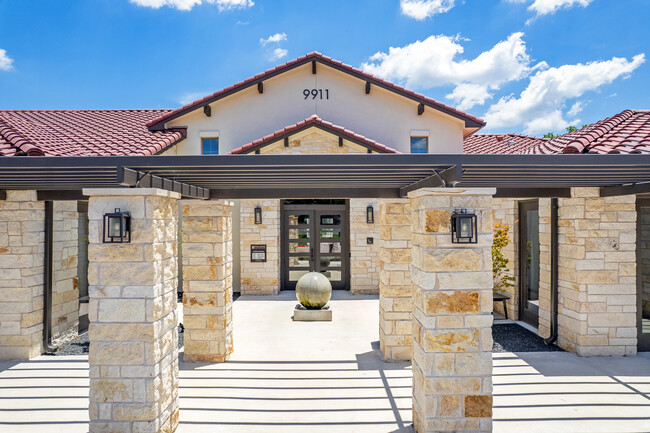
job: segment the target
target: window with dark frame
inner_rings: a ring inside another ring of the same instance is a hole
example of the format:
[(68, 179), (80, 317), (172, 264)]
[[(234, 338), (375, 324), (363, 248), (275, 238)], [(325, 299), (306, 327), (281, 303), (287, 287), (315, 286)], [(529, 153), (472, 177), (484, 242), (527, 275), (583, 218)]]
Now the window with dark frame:
[(428, 153), (428, 137), (418, 136), (410, 136), (410, 144), (411, 150), (410, 148), (412, 154), (423, 154)]
[(202, 148), (202, 155), (219, 155), (219, 137), (205, 137), (201, 138)]

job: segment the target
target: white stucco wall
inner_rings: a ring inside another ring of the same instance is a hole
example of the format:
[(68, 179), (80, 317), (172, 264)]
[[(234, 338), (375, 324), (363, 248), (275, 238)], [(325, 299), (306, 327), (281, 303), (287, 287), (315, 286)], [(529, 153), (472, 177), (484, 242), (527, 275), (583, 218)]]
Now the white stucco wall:
[[(365, 81), (353, 77), (322, 64), (317, 64), (317, 74), (312, 74), (310, 63), (264, 81), (264, 94), (259, 94), (256, 85), (211, 104), (212, 114), (209, 118), (199, 109), (171, 121), (166, 126), (188, 126), (188, 138), (177, 145), (175, 150), (179, 154), (201, 154), (201, 136), (218, 136), (220, 141), (220, 153), (226, 153), (236, 148), (315, 114), (325, 120), (344, 127), (405, 153), (410, 153), (410, 138), (412, 131), (417, 131), (417, 135), (429, 131), (429, 153), (462, 153), (462, 138), (464, 122), (427, 106), (422, 116), (417, 115), (417, 102), (372, 85), (370, 95), (365, 95)], [(304, 99), (303, 90), (323, 89), (323, 98), (327, 88), (329, 99)]]

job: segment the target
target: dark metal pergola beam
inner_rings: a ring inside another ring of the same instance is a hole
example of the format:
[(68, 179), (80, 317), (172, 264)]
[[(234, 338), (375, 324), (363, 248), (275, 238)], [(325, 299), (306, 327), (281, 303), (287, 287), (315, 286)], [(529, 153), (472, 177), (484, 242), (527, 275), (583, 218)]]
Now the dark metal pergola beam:
[(496, 194), (492, 197), (499, 198), (571, 198), (571, 188), (497, 188)]
[(400, 197), (406, 197), (409, 192), (422, 188), (441, 187), (452, 187), (458, 184), (462, 179), (462, 168), (457, 165), (438, 171), (434, 170), (434, 174), (426, 178), (413, 183), (405, 187), (400, 188)]
[(614, 186), (606, 186), (600, 188), (600, 197), (608, 197), (626, 195), (637, 194), (650, 193), (650, 182), (643, 182), (641, 183), (635, 183), (626, 185)]
[(492, 187), (498, 189), (501, 196), (515, 197), (568, 196), (568, 188), (577, 186), (604, 187), (604, 194), (649, 192), (647, 184), (650, 180), (650, 155), (475, 155), (441, 154), (326, 154), (322, 155), (218, 155), (102, 157), (32, 157), (0, 158), (0, 190), (29, 189), (44, 191), (80, 191), (84, 188), (96, 187), (103, 188), (149, 186), (177, 191), (187, 197), (202, 198), (303, 198), (398, 197), (418, 188), (441, 186), (444, 179), (446, 185), (464, 188)]
[(185, 197), (191, 198), (206, 199), (210, 199), (210, 193), (209, 189), (161, 177), (145, 172), (138, 171), (123, 167), (119, 167), (117, 173), (117, 184), (124, 186), (147, 188), (157, 188), (178, 193)]

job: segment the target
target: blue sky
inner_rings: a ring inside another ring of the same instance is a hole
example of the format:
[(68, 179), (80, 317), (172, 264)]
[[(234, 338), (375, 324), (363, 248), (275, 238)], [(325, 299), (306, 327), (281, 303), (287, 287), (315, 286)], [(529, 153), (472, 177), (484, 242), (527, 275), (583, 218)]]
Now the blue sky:
[(565, 125), (591, 123), (629, 108), (650, 109), (650, 71), (647, 59), (650, 48), (650, 1), (643, 0), (147, 0), (0, 0), (0, 109), (163, 108), (172, 108), (308, 52), (319, 51), (487, 119), (486, 132), (524, 132), (534, 134), (561, 130)]

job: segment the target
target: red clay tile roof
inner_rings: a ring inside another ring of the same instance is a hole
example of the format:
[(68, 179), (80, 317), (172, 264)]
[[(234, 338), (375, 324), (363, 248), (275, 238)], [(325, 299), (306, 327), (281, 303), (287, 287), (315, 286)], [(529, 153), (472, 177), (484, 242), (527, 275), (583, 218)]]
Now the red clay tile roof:
[(467, 128), (481, 129), (485, 124), (484, 120), (459, 110), (428, 97), (367, 73), (317, 52), (313, 52), (290, 61), (220, 90), (212, 94), (162, 115), (148, 122), (147, 126), (153, 130), (163, 130), (165, 123), (181, 115), (199, 108), (217, 100), (249, 87), (259, 82), (312, 61), (316, 61), (380, 86), (399, 94), (413, 99), (426, 105), (460, 119), (465, 120)]
[(147, 122), (170, 111), (159, 109), (150, 110), (140, 109), (130, 110), (10, 110), (0, 111), (0, 156), (22, 155), (35, 156), (103, 156), (136, 155), (154, 155), (185, 138), (186, 130), (179, 128), (153, 132), (146, 127)]
[(542, 143), (529, 149), (527, 153), (550, 154), (558, 153), (569, 154), (594, 153), (601, 154), (631, 154), (650, 153), (650, 110), (626, 110), (621, 113)]
[(327, 121), (323, 120), (315, 114), (308, 118), (292, 125), (287, 126), (268, 135), (244, 145), (228, 153), (229, 154), (244, 154), (249, 153), (268, 144), (275, 142), (291, 134), (294, 134), (310, 127), (317, 127), (333, 134), (342, 136), (345, 139), (375, 150), (381, 153), (401, 153), (396, 150), (386, 146), (364, 136)]
[(519, 154), (524, 153), (528, 150), (548, 140), (548, 139), (518, 134), (474, 134), (464, 139), (463, 148), (463, 152), (467, 154)]

